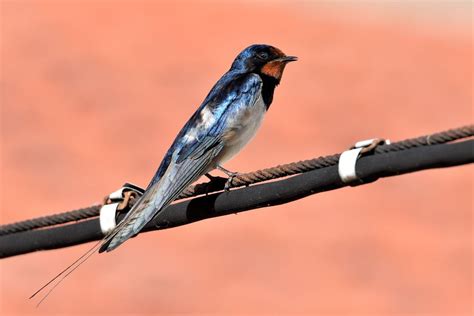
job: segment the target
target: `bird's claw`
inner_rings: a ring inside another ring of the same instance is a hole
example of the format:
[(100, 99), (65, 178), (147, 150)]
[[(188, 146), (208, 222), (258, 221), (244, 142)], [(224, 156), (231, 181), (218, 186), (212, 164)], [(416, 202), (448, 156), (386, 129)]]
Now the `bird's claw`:
[(229, 192), (230, 190), (233, 179), (240, 173), (236, 172), (232, 172), (229, 176), (225, 184), (224, 189), (225, 192)]
[(224, 189), (225, 192), (229, 192), (230, 190), (233, 179), (240, 173), (236, 172), (233, 172), (226, 169), (219, 165), (218, 164), (217, 169), (218, 169), (225, 173), (228, 177), (228, 178), (225, 184)]

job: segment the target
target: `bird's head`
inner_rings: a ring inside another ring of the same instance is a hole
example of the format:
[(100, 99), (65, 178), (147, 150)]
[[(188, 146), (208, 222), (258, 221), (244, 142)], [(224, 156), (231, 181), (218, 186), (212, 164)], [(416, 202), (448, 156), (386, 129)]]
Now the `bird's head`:
[(282, 74), (285, 67), (288, 62), (296, 61), (298, 57), (285, 55), (280, 49), (269, 45), (259, 44), (249, 46), (245, 49), (237, 56), (232, 65), (231, 70), (239, 70), (247, 72), (252, 72), (268, 76), (275, 79), (278, 83), (281, 80)]

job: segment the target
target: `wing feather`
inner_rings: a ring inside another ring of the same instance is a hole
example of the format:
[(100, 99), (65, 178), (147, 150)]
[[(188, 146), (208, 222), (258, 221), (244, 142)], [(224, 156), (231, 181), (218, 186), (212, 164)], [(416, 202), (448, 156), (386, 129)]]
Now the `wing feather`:
[(221, 150), (223, 146), (221, 144), (215, 146), (202, 155), (197, 159), (188, 159), (179, 164), (172, 163), (162, 179), (149, 188), (138, 202), (134, 206), (120, 224), (115, 228), (110, 237), (105, 240), (98, 252), (109, 251), (114, 249), (131, 237), (139, 233), (142, 228), (155, 216), (158, 214), (175, 199), (176, 199), (183, 190), (205, 173), (213, 159)]

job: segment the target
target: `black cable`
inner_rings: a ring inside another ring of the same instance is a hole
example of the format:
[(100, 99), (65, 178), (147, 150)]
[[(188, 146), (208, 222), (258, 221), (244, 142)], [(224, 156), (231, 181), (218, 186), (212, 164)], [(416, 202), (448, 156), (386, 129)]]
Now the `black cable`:
[[(243, 174), (238, 175), (232, 179), (230, 187), (235, 188), (254, 184), (331, 166), (338, 164), (339, 154), (290, 163)], [(102, 205), (98, 204), (92, 206), (67, 212), (45, 216), (4, 225), (0, 225), (0, 236), (24, 231), (52, 226), (99, 216), (100, 210)], [(474, 125), (468, 125), (428, 135), (395, 142), (389, 145), (380, 145), (375, 148), (375, 154), (406, 150), (410, 148), (426, 146), (445, 143), (464, 138), (470, 137), (474, 135)], [(218, 177), (214, 177), (214, 181), (190, 186), (176, 200), (219, 191), (223, 190), (225, 184), (227, 179)]]
[[(337, 165), (315, 170), (281, 180), (233, 190), (229, 192), (221, 192), (199, 197), (170, 205), (145, 227), (143, 231), (148, 231), (169, 228), (192, 223), (196, 221), (289, 202), (316, 193), (332, 190), (346, 186), (339, 178)], [(399, 175), (411, 172), (428, 169), (455, 166), (474, 162), (473, 140), (455, 143), (418, 147), (400, 151), (364, 156), (357, 161), (357, 174), (364, 184), (372, 182), (379, 178)], [(21, 232), (0, 237), (0, 257), (3, 258), (40, 250), (61, 248), (101, 239), (103, 236), (100, 229), (99, 219), (95, 218), (78, 222), (73, 224), (44, 229)]]

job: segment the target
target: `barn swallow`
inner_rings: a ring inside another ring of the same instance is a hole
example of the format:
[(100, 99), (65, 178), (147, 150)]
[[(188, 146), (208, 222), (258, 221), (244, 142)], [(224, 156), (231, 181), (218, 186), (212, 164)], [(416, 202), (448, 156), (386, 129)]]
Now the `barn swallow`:
[(289, 62), (296, 61), (297, 57), (285, 55), (280, 49), (267, 45), (258, 44), (247, 47), (234, 60), (229, 71), (215, 84), (203, 102), (181, 130), (167, 152), (159, 167), (144, 193), (126, 216), (102, 242), (99, 252), (111, 251), (139, 232), (150, 220), (178, 197), (182, 191), (199, 178), (217, 168), (231, 177), (236, 175), (221, 166), (234, 156), (253, 138), (272, 102), (275, 87), (279, 84), (285, 67)]

